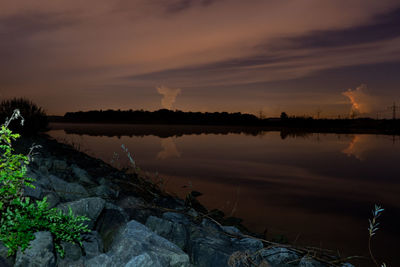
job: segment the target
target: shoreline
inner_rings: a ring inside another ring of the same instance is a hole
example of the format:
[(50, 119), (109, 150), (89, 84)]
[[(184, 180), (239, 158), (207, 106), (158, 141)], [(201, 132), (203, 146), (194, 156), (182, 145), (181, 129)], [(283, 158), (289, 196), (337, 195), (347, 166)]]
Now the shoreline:
[[(60, 143), (46, 134), (42, 134), (39, 138), (20, 138), (20, 142), (13, 145), (16, 152), (24, 154), (32, 143), (42, 145), (42, 149), (35, 150), (39, 153), (46, 157), (62, 158), (68, 165), (75, 164), (86, 167), (84, 168), (91, 177), (107, 176), (110, 175), (111, 181), (116, 187), (112, 188), (119, 191), (118, 199), (126, 198), (133, 195), (138, 196), (147, 202), (139, 217), (146, 213), (146, 217), (153, 216), (163, 217), (163, 212), (170, 211), (178, 212), (177, 208), (183, 204), (185, 208), (185, 214), (194, 215), (195, 222), (199, 217), (203, 219), (203, 224), (205, 219), (210, 222), (214, 221), (222, 227), (232, 227), (230, 226), (222, 226), (223, 222), (217, 221), (214, 217), (210, 215), (208, 210), (196, 200), (197, 193), (192, 193), (189, 199), (183, 200), (171, 195), (167, 195), (151, 183), (139, 177), (137, 173), (130, 176), (126, 173), (111, 166), (111, 165), (77, 150), (70, 145)], [(229, 224), (235, 226), (240, 230), (245, 236), (261, 240), (263, 237), (246, 229), (241, 227), (240, 224)], [(296, 249), (295, 250), (310, 253), (309, 249), (294, 247), (295, 246), (274, 243), (263, 239), (264, 245), (269, 244), (269, 246), (277, 246)], [(320, 253), (321, 256), (326, 256), (333, 260), (335, 256), (328, 256), (327, 251), (314, 251), (314, 253)], [(129, 179), (131, 178), (136, 179), (134, 185)], [(236, 222), (240, 222), (240, 219), (236, 218)], [(221, 217), (217, 210), (217, 216)], [(145, 223), (145, 218), (141, 223)], [(154, 201), (156, 197), (158, 200)]]

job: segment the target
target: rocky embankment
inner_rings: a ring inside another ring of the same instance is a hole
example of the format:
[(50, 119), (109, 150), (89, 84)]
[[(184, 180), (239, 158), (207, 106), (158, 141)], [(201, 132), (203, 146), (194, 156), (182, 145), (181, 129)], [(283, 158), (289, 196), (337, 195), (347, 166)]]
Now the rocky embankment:
[(76, 215), (84, 215), (92, 219), (87, 223), (92, 232), (84, 235), (83, 250), (77, 245), (66, 243), (62, 244), (66, 252), (63, 260), (55, 251), (51, 232), (35, 232), (36, 239), (31, 242), (31, 248), (21, 254), (20, 250), (14, 258), (6, 258), (7, 249), (0, 243), (0, 266), (14, 266), (18, 267), (35, 266), (85, 266), (89, 267), (110, 266), (147, 266), (151, 267), (166, 266), (269, 266), (273, 267), (284, 266), (318, 267), (329, 266), (351, 267), (349, 263), (332, 265), (317, 260), (315, 256), (300, 250), (286, 246), (268, 243), (244, 234), (234, 226), (223, 226), (191, 207), (184, 201), (164, 194), (155, 187), (134, 175), (129, 175), (114, 168), (100, 160), (92, 158), (68, 146), (49, 139), (48, 136), (21, 139), (13, 146), (18, 153), (27, 154), (32, 143), (42, 145), (33, 161), (28, 167), (28, 176), (34, 178), (36, 189), (26, 188), (25, 195), (38, 200), (47, 197), (50, 206), (66, 211), (69, 205)]

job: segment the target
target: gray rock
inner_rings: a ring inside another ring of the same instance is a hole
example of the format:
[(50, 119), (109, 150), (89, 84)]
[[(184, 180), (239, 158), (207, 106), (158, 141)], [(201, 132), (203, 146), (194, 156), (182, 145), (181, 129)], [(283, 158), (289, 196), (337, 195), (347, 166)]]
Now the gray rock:
[(36, 182), (33, 182), (32, 185), (36, 187), (35, 188), (27, 187), (29, 186), (24, 186), (24, 196), (30, 197), (39, 200), (37, 199), (42, 199), (43, 193), (44, 195), (43, 190), (40, 185)]
[(134, 196), (129, 196), (119, 201), (118, 200), (117, 205), (124, 209), (124, 211), (128, 214), (129, 218), (129, 219), (133, 219), (140, 222), (141, 223), (145, 224), (148, 217), (152, 214), (150, 210), (145, 208), (147, 205), (145, 201), (139, 198), (133, 197)]
[(300, 256), (295, 252), (287, 248), (281, 247), (275, 247), (268, 249), (264, 249), (260, 251), (259, 255), (265, 260), (273, 267), (277, 266), (282, 267), (289, 267), (293, 266), (293, 264), (289, 264), (289, 262), (296, 262), (296, 264), (298, 264), (300, 260)]
[(103, 211), (99, 218), (98, 218), (96, 230), (98, 231), (102, 239), (104, 247), (104, 252), (109, 250), (114, 239), (115, 235), (121, 226), (125, 226), (129, 219), (128, 215), (127, 215), (123, 209), (117, 206), (107, 202)]
[(30, 247), (28, 248), (22, 253), (20, 249), (18, 251), (16, 256), (15, 267), (38, 267), (36, 266), (51, 267), (56, 266), (55, 257), (53, 251), (53, 240), (50, 232), (37, 232), (34, 234), (36, 238), (29, 243)]
[(57, 262), (57, 267), (84, 267), (85, 265), (85, 263), (84, 258), (81, 258), (75, 261), (72, 260), (67, 258), (65, 258)]
[(60, 204), (56, 207), (61, 210), (66, 214), (68, 214), (68, 207), (71, 207), (73, 214), (81, 216), (86, 216), (91, 220), (83, 222), (91, 229), (93, 228), (98, 217), (102, 211), (104, 207), (106, 201), (102, 199), (97, 197), (90, 197), (92, 198), (87, 198), (71, 202)]
[(47, 198), (47, 202), (49, 205), (49, 209), (54, 208), (52, 207), (56, 207), (56, 206), (60, 201), (60, 197), (55, 193), (49, 193), (44, 196), (45, 197)]
[(47, 167), (43, 165), (42, 165), (38, 167), (38, 171), (44, 175), (49, 175), (49, 172)]
[(242, 236), (242, 232), (241, 234), (240, 230), (233, 226), (223, 226), (221, 227), (224, 232), (231, 235), (236, 236)]
[(112, 257), (104, 253), (85, 261), (85, 267), (117, 267), (117, 266), (114, 262)]
[(78, 178), (80, 183), (91, 185), (95, 184), (91, 176), (84, 170), (80, 168), (75, 164), (72, 164), (71, 167), (73, 174)]
[[(89, 260), (89, 266), (94, 266), (93, 263), (100, 263), (99, 257), (104, 263), (97, 266), (162, 266), (181, 267), (190, 266), (188, 255), (183, 252), (180, 248), (167, 240), (157, 235), (145, 226), (136, 221), (133, 220), (128, 222), (125, 227), (121, 228), (116, 236), (111, 249), (107, 254), (107, 256), (100, 255)], [(134, 265), (139, 263), (141, 265)], [(105, 265), (111, 263), (111, 265)]]
[(190, 247), (191, 255), (191, 259), (194, 264), (199, 267), (214, 266), (222, 266), (220, 267), (228, 266), (228, 260), (231, 254), (233, 254), (235, 251), (230, 242), (209, 236), (204, 238), (197, 238), (191, 241)]
[(322, 267), (326, 266), (326, 265), (313, 259), (313, 258), (307, 256), (303, 256), (300, 261), (298, 266), (301, 267)]
[(256, 239), (248, 238), (239, 239), (237, 238), (230, 238), (228, 235), (224, 234), (223, 228), (216, 224), (210, 220), (203, 220), (200, 226), (190, 225), (190, 240), (188, 245), (192, 262), (197, 266), (228, 266), (228, 260), (232, 254), (238, 251), (247, 252), (251, 254), (263, 248), (262, 242)]
[(106, 199), (114, 199), (118, 197), (119, 193), (118, 191), (115, 191), (108, 186), (104, 185), (101, 185), (94, 188), (93, 193), (97, 196)]
[(252, 252), (252, 253), (260, 250), (263, 248), (263, 245), (261, 241), (253, 238), (243, 238), (241, 239), (232, 239), (233, 243), (233, 245), (236, 249), (238, 251), (247, 251), (245, 250)]
[(86, 256), (84, 256), (88, 259), (92, 258), (104, 252), (103, 244), (102, 241), (101, 237), (97, 231), (92, 231), (92, 232), (85, 234), (82, 235), (83, 241), (82, 241), (84, 249)]
[(147, 219), (146, 226), (157, 234), (165, 238), (175, 244), (183, 250), (187, 249), (188, 236), (187, 231), (184, 225), (180, 223), (173, 222), (163, 219), (158, 218), (153, 216), (151, 216)]
[(8, 248), (0, 241), (0, 266), (9, 267), (14, 266), (15, 260), (15, 258), (13, 257), (7, 257), (8, 252)]
[(66, 171), (66, 170), (68, 166), (65, 160), (53, 160), (52, 169), (57, 172), (62, 172)]
[(52, 168), (53, 163), (53, 159), (51, 158), (43, 158), (41, 161), (41, 166), (43, 166), (48, 169), (48, 170)]
[(65, 255), (64, 259), (61, 259), (60, 255), (57, 254), (57, 263), (59, 263), (61, 261), (66, 261), (66, 260), (70, 261), (74, 261), (79, 260), (79, 259), (82, 255), (82, 251), (79, 245), (77, 244), (72, 243), (63, 241), (61, 241), (61, 245), (64, 250), (65, 254)]
[(145, 253), (138, 256), (132, 258), (125, 266), (126, 267), (134, 267), (138, 266), (145, 267), (163, 267), (162, 263), (156, 258), (152, 258), (149, 254)]
[(181, 213), (171, 212), (166, 212), (164, 213), (163, 214), (163, 218), (167, 220), (171, 221), (175, 223), (180, 223), (185, 225), (189, 225), (190, 224), (190, 220), (187, 217), (187, 216)]
[(50, 182), (48, 175), (47, 176), (43, 174), (39, 173), (38, 175), (39, 175), (36, 181), (36, 183), (37, 183), (44, 189), (50, 189), (52, 188)]
[(89, 195), (85, 188), (83, 186), (76, 183), (69, 183), (53, 175), (48, 175), (51, 186), (54, 190), (60, 197), (63, 201), (71, 201), (79, 199), (88, 197)]

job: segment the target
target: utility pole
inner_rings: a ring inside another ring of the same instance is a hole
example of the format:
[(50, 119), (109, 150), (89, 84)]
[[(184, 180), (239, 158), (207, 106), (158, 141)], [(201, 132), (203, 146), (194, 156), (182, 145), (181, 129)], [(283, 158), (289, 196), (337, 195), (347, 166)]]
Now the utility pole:
[(392, 111), (392, 119), (395, 120), (396, 120), (396, 110), (398, 106), (397, 107), (395, 102), (393, 102), (393, 105), (389, 107)]

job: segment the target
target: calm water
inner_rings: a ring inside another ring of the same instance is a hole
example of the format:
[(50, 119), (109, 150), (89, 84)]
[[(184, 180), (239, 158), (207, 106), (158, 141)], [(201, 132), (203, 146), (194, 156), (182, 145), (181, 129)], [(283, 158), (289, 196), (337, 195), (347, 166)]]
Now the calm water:
[[(167, 190), (183, 197), (191, 190), (197, 190), (205, 194), (198, 199), (209, 209), (217, 208), (229, 215), (244, 218), (244, 225), (253, 231), (263, 233), (267, 228), (267, 236), (272, 237), (280, 233), (301, 245), (308, 245), (340, 251), (341, 255), (367, 255), (368, 223), (374, 203), (382, 205), (385, 209), (380, 219), (381, 225), (372, 244), (378, 259), (382, 259), (391, 266), (400, 266), (400, 261), (398, 256), (400, 231), (400, 137), (377, 135), (314, 134), (301, 136), (286, 136), (276, 132), (238, 133), (237, 129), (229, 134), (229, 130), (213, 128), (208, 134), (184, 134), (193, 132), (193, 128), (186, 126), (176, 126), (178, 135), (173, 137), (175, 126), (112, 125), (51, 123), (52, 130), (47, 133), (61, 142), (80, 144), (80, 150), (110, 163), (115, 151), (119, 154), (121, 165), (128, 166), (128, 159), (121, 149), (121, 143), (127, 147), (140, 168), (151, 173), (156, 173), (165, 180)], [(370, 266), (366, 260), (358, 266)]]

